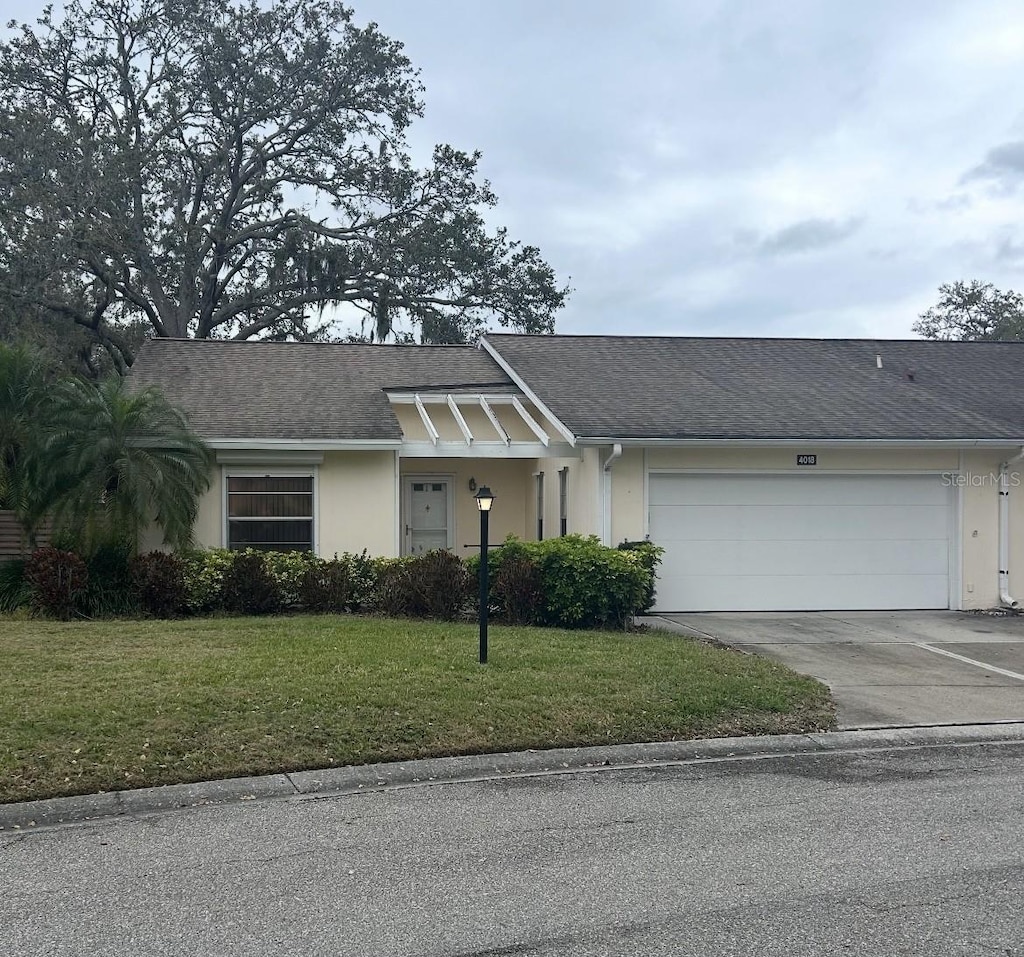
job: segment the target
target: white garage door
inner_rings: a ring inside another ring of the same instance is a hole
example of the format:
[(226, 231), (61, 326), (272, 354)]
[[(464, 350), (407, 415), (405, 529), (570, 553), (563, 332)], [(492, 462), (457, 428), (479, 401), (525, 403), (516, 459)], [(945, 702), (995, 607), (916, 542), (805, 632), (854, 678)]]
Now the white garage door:
[(658, 580), (656, 607), (660, 611), (917, 609), (948, 608), (953, 494), (938, 475), (764, 475), (651, 473), (649, 481), (650, 539), (666, 549)]

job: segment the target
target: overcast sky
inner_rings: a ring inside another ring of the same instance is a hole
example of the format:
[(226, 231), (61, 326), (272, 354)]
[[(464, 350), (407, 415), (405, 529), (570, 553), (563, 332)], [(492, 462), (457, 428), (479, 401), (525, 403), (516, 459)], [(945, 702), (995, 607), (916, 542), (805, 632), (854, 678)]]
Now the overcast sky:
[(536, 245), (576, 290), (557, 327), (562, 332), (906, 337), (917, 314), (935, 301), (940, 282), (974, 278), (1024, 290), (1024, 2), (897, 0), (746, 0), (646, 0), (632, 4), (602, 0), (358, 0), (357, 18), (377, 21), (384, 32), (404, 42), (426, 85), (427, 115), (414, 131), (416, 142), (443, 141), (484, 151), (483, 168), (501, 199), (498, 215), (519, 238)]
[[(536, 246), (575, 291), (557, 323), (560, 332), (905, 337), (942, 282), (977, 278), (1024, 291), (1024, 3), (977, 0), (637, 0), (352, 0), (358, 21), (376, 20), (386, 34), (403, 41), (426, 86), (427, 114), (411, 131), (418, 152), (439, 141), (483, 152), (483, 169), (501, 200), (493, 221), (508, 225), (513, 236)], [(41, 2), (4, 0), (5, 14), (34, 19)]]

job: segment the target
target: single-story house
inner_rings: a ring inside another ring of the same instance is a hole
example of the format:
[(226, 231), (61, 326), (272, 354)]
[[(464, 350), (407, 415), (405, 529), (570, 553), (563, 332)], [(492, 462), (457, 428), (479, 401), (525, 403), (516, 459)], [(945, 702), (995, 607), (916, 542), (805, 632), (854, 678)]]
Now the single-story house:
[(206, 546), (312, 549), (323, 556), (346, 550), (396, 556), (444, 546), (465, 554), (479, 547), (474, 489), (485, 484), (498, 496), (490, 518), (492, 542), (512, 533), (527, 540), (569, 533), (595, 534), (608, 544), (648, 538), (665, 548), (655, 606), (661, 611), (982, 608), (1024, 597), (1024, 343), (488, 334), (477, 347), (151, 340), (130, 373), (136, 384), (158, 386), (188, 417), (217, 453), (214, 486), (202, 502), (195, 535)]

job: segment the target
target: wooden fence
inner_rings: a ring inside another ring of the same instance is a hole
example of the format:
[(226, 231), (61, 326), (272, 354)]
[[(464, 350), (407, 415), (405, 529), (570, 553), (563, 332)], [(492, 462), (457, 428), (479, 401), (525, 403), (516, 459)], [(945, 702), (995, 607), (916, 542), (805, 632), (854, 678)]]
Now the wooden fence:
[[(0, 510), (0, 561), (12, 558), (27, 557), (30, 550), (29, 545), (20, 526), (15, 519), (13, 511)], [(44, 527), (37, 534), (37, 545), (47, 544), (49, 540), (48, 528)]]

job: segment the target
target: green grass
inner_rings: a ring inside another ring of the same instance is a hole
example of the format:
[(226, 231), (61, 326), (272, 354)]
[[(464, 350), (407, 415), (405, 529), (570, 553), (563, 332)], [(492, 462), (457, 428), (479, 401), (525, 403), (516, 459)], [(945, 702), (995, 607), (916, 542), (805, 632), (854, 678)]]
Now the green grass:
[(833, 707), (826, 688), (767, 661), (656, 632), (631, 634), (492, 627), (490, 664), (478, 665), (475, 625), (341, 617), (286, 617), (156, 621), (72, 622), (0, 619), (0, 802), (263, 773), (453, 754), (828, 728), (833, 725)]

